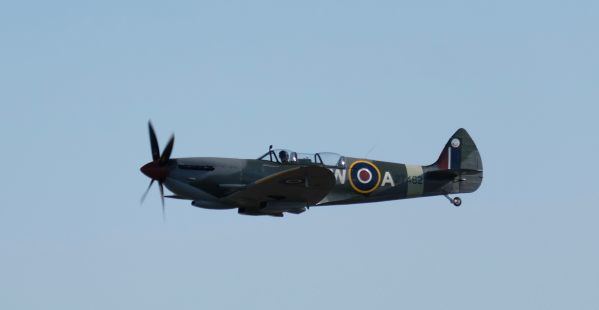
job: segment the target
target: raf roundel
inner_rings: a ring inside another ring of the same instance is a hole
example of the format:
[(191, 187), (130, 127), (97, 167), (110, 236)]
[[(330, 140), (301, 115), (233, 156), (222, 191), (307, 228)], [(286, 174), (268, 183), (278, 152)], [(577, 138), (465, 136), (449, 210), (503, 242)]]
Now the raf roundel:
[(376, 165), (369, 161), (359, 160), (354, 162), (350, 165), (349, 172), (349, 182), (351, 186), (355, 191), (359, 193), (366, 194), (370, 193), (374, 191), (379, 187), (381, 180), (381, 175), (380, 171)]

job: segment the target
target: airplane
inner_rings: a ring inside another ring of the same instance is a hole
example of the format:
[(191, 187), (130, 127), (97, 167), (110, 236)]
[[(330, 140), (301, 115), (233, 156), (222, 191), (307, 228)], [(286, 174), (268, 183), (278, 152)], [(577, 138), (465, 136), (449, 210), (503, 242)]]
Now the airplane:
[(245, 159), (206, 157), (170, 158), (174, 144), (174, 135), (171, 136), (161, 155), (152, 122), (148, 122), (152, 161), (142, 166), (140, 171), (152, 180), (142, 197), (143, 202), (154, 182), (158, 182), (164, 215), (164, 185), (172, 192), (167, 198), (190, 200), (192, 206), (208, 209), (235, 209), (242, 215), (283, 217), (284, 213), (299, 214), (312, 207), (366, 203), (431, 196), (445, 196), (456, 208), (462, 204), (461, 198), (448, 196), (453, 194), (474, 192), (481, 186), (483, 175), (483, 167), (479, 152), (474, 142), (465, 129), (458, 129), (446, 143), (437, 161), (431, 165), (421, 166), (350, 157), (328, 152), (312, 153), (300, 153), (285, 149), (273, 149), (272, 144), (266, 153), (255, 159)]

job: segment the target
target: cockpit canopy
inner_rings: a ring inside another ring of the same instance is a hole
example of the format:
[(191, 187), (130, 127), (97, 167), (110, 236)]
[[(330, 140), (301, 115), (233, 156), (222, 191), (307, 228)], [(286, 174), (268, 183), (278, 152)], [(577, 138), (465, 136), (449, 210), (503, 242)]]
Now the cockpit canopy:
[(329, 152), (311, 153), (300, 153), (285, 149), (270, 149), (269, 151), (257, 159), (285, 164), (304, 165), (319, 165), (331, 168), (344, 169), (346, 166), (345, 158), (341, 155)]

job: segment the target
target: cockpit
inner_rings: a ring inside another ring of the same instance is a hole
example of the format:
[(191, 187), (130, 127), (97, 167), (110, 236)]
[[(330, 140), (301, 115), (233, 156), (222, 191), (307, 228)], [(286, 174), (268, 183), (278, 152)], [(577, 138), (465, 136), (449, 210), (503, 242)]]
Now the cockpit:
[(257, 159), (260, 160), (269, 161), (283, 164), (300, 165), (317, 165), (329, 168), (342, 169), (346, 168), (345, 158), (343, 156), (336, 153), (327, 152), (313, 153), (300, 153), (285, 149), (272, 149), (272, 146), (267, 153), (266, 153)]

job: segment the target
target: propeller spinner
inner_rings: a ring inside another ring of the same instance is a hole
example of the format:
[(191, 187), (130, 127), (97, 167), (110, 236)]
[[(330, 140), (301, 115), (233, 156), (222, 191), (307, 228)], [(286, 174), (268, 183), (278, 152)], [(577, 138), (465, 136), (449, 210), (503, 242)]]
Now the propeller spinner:
[(174, 144), (174, 135), (171, 136), (161, 156), (158, 143), (154, 129), (150, 121), (148, 122), (150, 141), (153, 161), (146, 164), (140, 168), (142, 173), (150, 178), (151, 182), (141, 198), (141, 204), (144, 201), (150, 189), (155, 181), (158, 181), (161, 198), (163, 218), (165, 217), (165, 211), (164, 194), (163, 183), (169, 175), (169, 169), (167, 165), (171, 155)]

